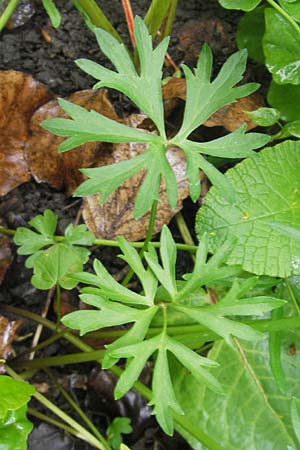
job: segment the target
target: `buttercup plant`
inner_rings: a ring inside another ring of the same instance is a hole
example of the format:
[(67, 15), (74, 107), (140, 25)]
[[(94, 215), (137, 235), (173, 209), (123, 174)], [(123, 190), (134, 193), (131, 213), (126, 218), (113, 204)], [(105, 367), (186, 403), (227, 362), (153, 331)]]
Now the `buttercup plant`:
[(161, 85), (163, 64), (170, 38), (166, 38), (153, 50), (152, 39), (143, 20), (136, 16), (134, 26), (136, 46), (140, 64), (140, 72), (136, 70), (126, 48), (108, 33), (100, 29), (95, 30), (96, 35), (100, 48), (116, 67), (116, 72), (108, 69), (90, 60), (82, 59), (76, 61), (77, 65), (100, 82), (96, 83), (95, 88), (107, 87), (115, 89), (125, 94), (155, 123), (157, 134), (144, 132), (117, 122), (93, 111), (89, 111), (64, 99), (59, 99), (59, 104), (72, 119), (59, 118), (45, 120), (41, 125), (55, 134), (69, 138), (59, 145), (59, 152), (67, 151), (87, 142), (102, 141), (111, 143), (130, 142), (139, 142), (148, 144), (147, 151), (132, 159), (103, 167), (86, 169), (80, 169), (89, 179), (82, 183), (74, 193), (75, 196), (85, 196), (101, 192), (101, 203), (105, 202), (111, 193), (124, 181), (142, 169), (146, 169), (147, 173), (136, 199), (134, 213), (136, 218), (143, 216), (158, 198), (160, 182), (164, 179), (170, 207), (175, 208), (177, 197), (177, 188), (175, 176), (166, 156), (167, 148), (175, 145), (184, 151), (186, 159), (186, 175), (189, 182), (190, 196), (194, 202), (199, 198), (200, 192), (199, 169), (203, 170), (212, 183), (221, 187), (225, 197), (234, 201), (234, 191), (228, 180), (211, 164), (205, 158), (203, 154), (225, 158), (242, 158), (255, 155), (254, 150), (266, 144), (270, 138), (266, 135), (258, 133), (246, 133), (245, 125), (225, 136), (209, 142), (199, 143), (189, 139), (190, 134), (218, 109), (257, 90), (259, 84), (251, 83), (235, 87), (241, 80), (245, 67), (247, 55), (246, 50), (241, 50), (230, 57), (224, 64), (215, 80), (211, 82), (212, 62), (212, 55), (208, 45), (203, 46), (196, 69), (192, 71), (186, 65), (182, 66), (186, 77), (187, 91), (184, 115), (181, 127), (177, 134), (169, 140), (166, 134)]
[[(215, 305), (204, 304), (201, 298), (194, 304), (195, 293), (205, 285), (236, 275), (240, 272), (240, 266), (223, 266), (231, 250), (231, 245), (222, 246), (207, 262), (208, 244), (207, 237), (203, 238), (198, 248), (193, 272), (185, 276), (185, 281), (180, 283), (176, 280), (175, 269), (177, 252), (175, 243), (169, 230), (166, 226), (162, 229), (160, 245), (160, 264), (154, 247), (150, 244), (146, 255), (147, 269), (143, 264), (137, 251), (122, 237), (118, 238), (119, 245), (123, 253), (120, 257), (127, 262), (137, 275), (143, 288), (143, 293), (133, 292), (116, 281), (107, 271), (99, 260), (94, 261), (95, 274), (83, 272), (69, 276), (79, 282), (95, 287), (82, 288), (81, 301), (98, 309), (73, 312), (63, 317), (62, 322), (69, 327), (80, 330), (80, 335), (103, 328), (133, 323), (132, 327), (119, 339), (108, 345), (102, 364), (102, 368), (109, 369), (121, 358), (126, 358), (128, 363), (115, 388), (115, 398), (119, 399), (130, 389), (138, 378), (148, 359), (155, 354), (152, 387), (153, 396), (150, 404), (154, 406), (154, 413), (161, 427), (167, 434), (172, 435), (174, 427), (173, 411), (182, 415), (182, 411), (175, 397), (169, 368), (168, 353), (172, 353), (180, 362), (201, 383), (215, 390), (222, 391), (220, 382), (204, 368), (217, 365), (208, 358), (199, 355), (174, 337), (169, 335), (167, 328), (169, 318), (176, 314), (184, 320), (203, 325), (225, 340), (229, 345), (233, 346), (232, 336), (247, 340), (256, 340), (262, 338), (262, 334), (250, 326), (227, 318), (227, 316), (247, 316), (260, 315), (282, 306), (286, 302), (277, 298), (264, 296), (246, 298), (244, 297), (258, 280), (255, 276), (242, 283), (234, 283), (226, 295)], [(147, 338), (147, 331), (157, 316), (161, 316), (162, 326), (154, 336)]]

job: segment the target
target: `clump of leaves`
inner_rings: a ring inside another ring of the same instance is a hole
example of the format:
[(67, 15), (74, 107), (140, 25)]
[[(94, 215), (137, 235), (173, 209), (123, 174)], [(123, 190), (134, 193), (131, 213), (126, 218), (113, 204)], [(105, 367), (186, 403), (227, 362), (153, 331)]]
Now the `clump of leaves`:
[(32, 255), (26, 259), (25, 267), (32, 268), (34, 273), (31, 282), (37, 289), (47, 290), (57, 284), (66, 289), (71, 289), (75, 287), (77, 282), (69, 277), (69, 273), (81, 271), (90, 254), (90, 250), (81, 246), (92, 245), (95, 236), (83, 225), (73, 226), (71, 223), (65, 230), (64, 236), (59, 239), (55, 237), (55, 231), (57, 227), (58, 216), (54, 214), (51, 210), (46, 209), (43, 215), (38, 215), (28, 223), (35, 231), (19, 226), (14, 237), (14, 242), (21, 247), (17, 251), (21, 255)]
[(247, 48), (250, 58), (259, 63), (264, 64), (266, 68), (272, 75), (272, 79), (267, 96), (268, 103), (274, 108), (268, 110), (264, 108), (249, 117), (260, 126), (269, 126), (275, 124), (279, 125), (278, 132), (272, 137), (278, 139), (284, 139), (290, 136), (300, 137), (300, 123), (299, 119), (300, 111), (299, 103), (300, 91), (300, 75), (299, 62), (300, 52), (299, 48), (300, 40), (300, 2), (296, 0), (269, 0), (265, 2), (261, 0), (219, 0), (220, 4), (225, 8), (245, 11), (245, 15), (240, 20), (237, 33), (237, 44), (239, 48)]
[[(176, 281), (175, 271), (177, 252), (175, 243), (168, 228), (164, 226), (161, 236), (160, 247), (160, 262), (155, 248), (150, 244), (148, 251), (145, 255), (147, 265), (145, 268), (136, 250), (122, 236), (117, 239), (123, 253), (120, 257), (127, 262), (137, 275), (143, 288), (141, 293), (134, 292), (120, 284), (110, 275), (99, 260), (95, 260), (94, 265), (95, 274), (82, 272), (71, 276), (75, 281), (94, 286), (82, 289), (81, 300), (87, 304), (94, 306), (96, 310), (77, 311), (65, 316), (62, 320), (65, 325), (78, 330), (82, 334), (106, 327), (133, 324), (123, 336), (108, 346), (103, 362), (103, 368), (110, 368), (121, 358), (126, 358), (128, 363), (115, 388), (115, 399), (120, 398), (133, 386), (148, 359), (154, 356), (154, 365), (152, 387), (153, 396), (150, 404), (154, 406), (154, 413), (164, 431), (171, 436), (174, 427), (172, 411), (182, 414), (182, 410), (175, 397), (169, 367), (168, 354), (172, 354), (194, 377), (197, 381), (214, 390), (221, 391), (221, 387), (217, 379), (204, 368), (216, 366), (214, 362), (196, 353), (173, 336), (168, 334), (168, 324), (174, 314), (193, 323), (200, 323), (224, 339), (232, 347), (232, 336), (247, 340), (257, 340), (263, 336), (250, 326), (231, 319), (226, 316), (259, 315), (284, 305), (284, 301), (277, 298), (262, 296), (248, 298), (244, 296), (256, 282), (257, 278), (251, 278), (242, 283), (235, 282), (218, 304), (212, 305), (195, 301), (195, 295), (206, 284), (237, 275), (240, 271), (240, 266), (223, 266), (231, 251), (231, 245), (222, 246), (207, 262), (208, 243), (205, 235), (198, 248), (193, 272), (186, 275), (183, 281)], [(157, 334), (148, 335), (150, 324), (159, 317), (163, 326), (157, 328)]]
[(189, 181), (190, 195), (194, 202), (199, 198), (200, 190), (199, 169), (203, 170), (211, 181), (222, 189), (224, 196), (233, 201), (235, 192), (228, 181), (202, 154), (225, 158), (242, 158), (254, 155), (253, 150), (261, 147), (269, 141), (268, 136), (257, 133), (247, 133), (244, 126), (225, 136), (209, 142), (199, 143), (189, 139), (190, 134), (210, 117), (217, 110), (241, 97), (246, 96), (257, 90), (259, 84), (251, 83), (235, 87), (241, 80), (246, 64), (247, 53), (244, 49), (231, 56), (225, 63), (215, 79), (211, 82), (212, 62), (212, 53), (206, 44), (201, 51), (196, 69), (192, 71), (186, 66), (182, 65), (186, 78), (187, 90), (184, 116), (180, 130), (171, 140), (166, 137), (161, 85), (163, 64), (169, 40), (165, 38), (154, 50), (151, 37), (143, 20), (136, 16), (134, 27), (136, 46), (140, 64), (139, 73), (135, 68), (126, 48), (108, 33), (100, 29), (95, 30), (96, 35), (100, 48), (115, 66), (116, 71), (110, 70), (90, 60), (82, 59), (76, 61), (77, 65), (90, 75), (99, 80), (95, 87), (107, 87), (115, 89), (125, 94), (155, 123), (157, 134), (132, 128), (62, 99), (58, 103), (71, 119), (60, 118), (43, 121), (42, 126), (57, 135), (70, 137), (59, 146), (59, 152), (67, 151), (86, 142), (102, 141), (111, 143), (128, 142), (140, 142), (149, 144), (148, 149), (142, 154), (129, 160), (99, 168), (81, 169), (88, 179), (75, 191), (74, 195), (85, 196), (101, 192), (101, 202), (104, 203), (112, 192), (124, 181), (142, 169), (146, 170), (147, 174), (137, 196), (135, 206), (135, 218), (143, 216), (158, 197), (160, 184), (164, 180), (170, 205), (174, 209), (177, 198), (177, 187), (174, 173), (166, 157), (167, 148), (172, 145), (179, 147), (184, 151), (186, 159), (186, 175)]

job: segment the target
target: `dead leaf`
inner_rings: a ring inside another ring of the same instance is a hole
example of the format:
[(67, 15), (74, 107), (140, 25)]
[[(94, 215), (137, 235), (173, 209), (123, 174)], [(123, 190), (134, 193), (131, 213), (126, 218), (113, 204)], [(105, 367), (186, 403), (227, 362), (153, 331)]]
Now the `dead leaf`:
[(246, 112), (255, 110), (263, 106), (264, 106), (263, 97), (259, 94), (255, 93), (250, 96), (238, 99), (236, 102), (226, 106), (222, 108), (211, 116), (204, 124), (204, 125), (208, 127), (221, 126), (225, 127), (228, 131), (233, 131), (245, 123), (247, 124), (247, 129), (248, 131), (258, 126), (255, 123), (251, 121)]
[[(0, 359), (6, 360), (12, 352), (12, 344), (15, 337), (16, 332), (19, 327), (23, 322), (22, 320), (10, 321), (5, 316), (0, 316)], [(1, 369), (0, 372), (1, 374)]]
[(30, 75), (20, 72), (10, 70), (8, 71), (0, 71), (0, 112), (1, 110), (0, 123), (1, 140), (0, 149), (0, 195), (4, 195), (14, 188), (30, 179), (26, 160), (24, 158), (23, 152), (24, 146), (29, 136), (29, 123), (32, 115), (37, 108), (54, 96), (46, 86), (33, 79)]
[[(25, 152), (29, 167), (32, 174), (37, 182), (44, 182), (59, 190), (65, 190), (69, 196), (84, 179), (83, 175), (79, 171), (80, 168), (93, 166), (101, 158), (103, 143), (87, 143), (68, 152), (59, 154), (57, 150), (58, 145), (66, 138), (57, 136), (40, 127), (40, 122), (48, 118), (61, 117), (68, 117), (60, 108), (56, 100), (52, 100), (38, 109), (33, 116), (31, 122), (31, 137), (26, 146)], [(107, 97), (107, 91), (103, 89), (97, 90), (89, 90), (76, 92), (67, 99), (73, 102), (88, 109), (93, 109), (114, 120), (119, 120), (113, 107)]]
[[(118, 235), (122, 235), (128, 240), (133, 241), (142, 239), (146, 236), (149, 223), (150, 212), (145, 215), (140, 219), (136, 221), (133, 214), (134, 204), (138, 190), (142, 182), (145, 175), (145, 170), (140, 172), (124, 182), (110, 197), (104, 205), (100, 205), (99, 201), (100, 197), (99, 194), (88, 196), (84, 199), (83, 217), (87, 225), (90, 229), (98, 238), (113, 239)], [(176, 147), (168, 149), (167, 156), (174, 171), (177, 180), (179, 192), (176, 208), (172, 210), (169, 205), (164, 185), (161, 186), (157, 211), (157, 218), (155, 224), (155, 232), (159, 231), (165, 223), (169, 223), (171, 219), (182, 207), (182, 200), (188, 196), (188, 185), (185, 175), (185, 162), (184, 153)], [(145, 144), (140, 144), (133, 143), (129, 144), (113, 144), (102, 157), (101, 166), (110, 164), (131, 158), (145, 151), (146, 147)], [(143, 115), (133, 114), (124, 121), (127, 125), (137, 127), (144, 119)]]
[(186, 100), (186, 82), (184, 78), (171, 77), (162, 87), (162, 92), (164, 105), (165, 117), (168, 117), (171, 113), (176, 107), (178, 103), (178, 99)]
[[(0, 234), (0, 285), (3, 280), (8, 269), (13, 259), (11, 250), (10, 239), (6, 236)], [(6, 225), (3, 220), (3, 219), (0, 218), (0, 225), (2, 226), (6, 226)]]

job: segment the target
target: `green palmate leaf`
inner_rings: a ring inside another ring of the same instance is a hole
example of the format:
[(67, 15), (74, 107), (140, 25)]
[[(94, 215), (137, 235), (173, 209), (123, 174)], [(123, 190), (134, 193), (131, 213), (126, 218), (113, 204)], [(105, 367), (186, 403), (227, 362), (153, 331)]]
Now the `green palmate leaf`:
[(52, 237), (54, 235), (57, 225), (58, 217), (51, 210), (47, 209), (46, 209), (43, 214), (44, 215), (38, 215), (30, 221), (28, 223), (40, 233), (43, 235)]
[(99, 46), (105, 55), (110, 59), (117, 69), (117, 72), (109, 70), (97, 64), (87, 60), (78, 60), (77, 63), (81, 68), (95, 78), (102, 81), (95, 86), (100, 87), (110, 87), (119, 90), (125, 94), (143, 111), (151, 118), (156, 125), (161, 135), (165, 135), (164, 127), (163, 106), (161, 88), (162, 68), (169, 40), (167, 37), (153, 50), (151, 37), (146, 26), (140, 18), (135, 17), (134, 31), (136, 43), (136, 47), (140, 63), (140, 74), (137, 73), (125, 47), (121, 44), (109, 34), (99, 28), (95, 30), (96, 35)]
[(60, 243), (62, 244), (55, 244), (37, 255), (33, 260), (31, 259), (34, 272), (31, 282), (37, 289), (47, 290), (57, 284), (66, 289), (72, 289), (77, 285), (77, 281), (69, 277), (70, 273), (78, 272), (83, 269), (83, 264), (87, 262), (90, 251), (73, 246)]
[(54, 28), (58, 28), (61, 22), (61, 17), (60, 13), (55, 4), (53, 1), (54, 0), (42, 0), (43, 6), (45, 9), (51, 21), (51, 23)]
[(36, 252), (43, 247), (53, 244), (54, 242), (53, 236), (55, 232), (58, 218), (51, 210), (46, 209), (43, 214), (37, 216), (28, 223), (40, 233), (40, 234), (37, 233), (24, 227), (18, 227), (15, 234), (14, 239), (15, 243), (20, 246), (17, 253), (24, 255), (28, 255)]
[(298, 120), (300, 116), (300, 85), (289, 85), (291, 84), (279, 85), (272, 81), (267, 95), (268, 103), (275, 108), (279, 110), (281, 114), (281, 118), (285, 121), (291, 121)]
[(126, 367), (117, 384), (115, 392), (116, 399), (124, 395), (131, 388), (143, 369), (145, 363), (154, 352), (158, 352), (155, 362), (152, 385), (153, 397), (150, 404), (154, 406), (154, 412), (160, 425), (167, 434), (172, 435), (174, 427), (172, 412), (182, 413), (173, 391), (169, 368), (167, 353), (169, 351), (175, 355), (181, 362), (186, 367), (191, 371), (198, 381), (204, 382), (214, 389), (220, 390), (220, 386), (215, 378), (200, 366), (214, 366), (213, 362), (198, 355), (184, 346), (163, 333), (146, 341), (118, 349), (112, 352), (113, 356), (119, 358), (125, 357), (131, 358)]
[(172, 208), (176, 207), (177, 193), (177, 182), (173, 171), (166, 157), (163, 145), (151, 144), (148, 150), (144, 153), (130, 160), (123, 161), (119, 163), (101, 167), (81, 170), (89, 179), (80, 185), (74, 193), (75, 196), (84, 196), (96, 193), (101, 191), (101, 203), (105, 202), (109, 196), (120, 184), (143, 168), (147, 169), (147, 174), (143, 182), (138, 194), (134, 210), (135, 218), (139, 218), (144, 215), (151, 206), (154, 200), (158, 200), (161, 177), (165, 182), (169, 202)]
[(186, 101), (183, 122), (181, 128), (173, 142), (184, 141), (198, 126), (202, 124), (216, 111), (225, 105), (231, 103), (241, 97), (246, 96), (258, 89), (258, 84), (252, 83), (238, 87), (234, 87), (242, 78), (243, 73), (245, 69), (247, 54), (246, 50), (242, 50), (229, 57), (224, 64), (214, 82), (210, 82), (212, 67), (212, 55), (208, 46), (204, 45), (200, 54), (196, 69), (193, 73), (185, 64), (183, 68), (186, 77), (187, 89)]
[(300, 241), (284, 235), (273, 227), (274, 222), (300, 229), (300, 147), (297, 141), (287, 141), (274, 147), (262, 151), (257, 158), (246, 160), (227, 172), (226, 176), (232, 184), (236, 192), (236, 204), (231, 204), (222, 197), (222, 193), (218, 189), (212, 188), (198, 214), (196, 229), (200, 239), (204, 232), (208, 232), (210, 237), (210, 246), (213, 252), (224, 242), (233, 237), (237, 239), (236, 243), (228, 260), (228, 264), (241, 264), (245, 270), (260, 275), (264, 274), (283, 277), (300, 273)]
[[(289, 387), (288, 394), (280, 392), (274, 380), (269, 366), (268, 353), (268, 345), (266, 340), (255, 343), (237, 342), (237, 349), (233, 350), (223, 341), (216, 343), (208, 356), (220, 364), (219, 368), (214, 369), (214, 374), (222, 381), (225, 396), (219, 395), (208, 389), (204, 385), (196, 384), (192, 377), (183, 370), (177, 372), (174, 386), (176, 395), (182, 406), (187, 418), (193, 426), (200, 427), (209, 435), (213, 435), (218, 444), (227, 450), (263, 450), (268, 448), (274, 450), (295, 450), (300, 447), (295, 434), (299, 435), (299, 417), (291, 412), (292, 402), (292, 396), (300, 397), (299, 379), (299, 355), (290, 355), (287, 350), (290, 344), (295, 342), (295, 335), (286, 335), (284, 345), (283, 364)], [(181, 430), (194, 449), (201, 450), (207, 449), (199, 442)], [(298, 337), (296, 343), (297, 349), (299, 344)]]
[(224, 8), (229, 9), (234, 9), (246, 11), (250, 11), (254, 9), (263, 0), (219, 0), (219, 2)]
[(237, 44), (239, 49), (247, 48), (248, 53), (249, 57), (256, 61), (260, 63), (264, 63), (265, 59), (262, 46), (262, 41), (265, 31), (265, 20), (264, 13), (265, 5), (258, 7), (251, 11), (245, 14), (241, 19), (239, 23), (237, 32), (236, 37)]
[(263, 107), (254, 111), (248, 112), (247, 113), (250, 119), (258, 125), (261, 126), (271, 126), (277, 123), (281, 116), (280, 111), (274, 108), (271, 108)]
[[(172, 145), (179, 147), (186, 153), (186, 175), (188, 179), (191, 197), (195, 201), (199, 198), (200, 192), (199, 169), (203, 169), (211, 181), (219, 185), (227, 198), (234, 199), (232, 188), (227, 180), (199, 154), (204, 153), (220, 157), (239, 158), (252, 155), (251, 151), (264, 145), (270, 138), (256, 133), (245, 134), (245, 128), (238, 129), (233, 134), (204, 145), (188, 141), (189, 134), (221, 107), (253, 92), (259, 87), (254, 83), (234, 87), (241, 81), (246, 62), (247, 52), (243, 50), (231, 56), (225, 63), (214, 81), (210, 81), (212, 69), (212, 55), (208, 45), (203, 47), (197, 66), (194, 72), (184, 66), (187, 82), (187, 97), (182, 127), (175, 137), (168, 141), (165, 134), (161, 83), (163, 63), (169, 39), (165, 39), (153, 50), (152, 39), (143, 21), (137, 17), (134, 26), (137, 52), (141, 69), (138, 74), (124, 46), (108, 33), (99, 29), (95, 31), (100, 47), (115, 66), (116, 71), (109, 70), (94, 62), (87, 60), (80, 60), (76, 63), (85, 71), (100, 81), (95, 87), (111, 87), (124, 93), (143, 111), (154, 121), (159, 135), (135, 129), (61, 99), (59, 103), (62, 108), (71, 118), (57, 118), (44, 121), (41, 126), (60, 136), (69, 137), (59, 147), (59, 151), (67, 151), (86, 142), (101, 141), (114, 143), (125, 142), (138, 142), (149, 144), (149, 148), (142, 154), (130, 160), (99, 168), (82, 169), (83, 174), (90, 178), (73, 193), (78, 196), (85, 196), (101, 192), (101, 202), (104, 203), (112, 192), (119, 187), (121, 183), (143, 169), (147, 172), (136, 198), (134, 213), (136, 220), (144, 215), (158, 198), (161, 181), (165, 183), (167, 195), (171, 208), (176, 206), (178, 192), (176, 178), (166, 156), (167, 149)], [(160, 6), (155, 2), (155, 8)]]
[(124, 237), (118, 236), (117, 240), (121, 249), (123, 254), (118, 256), (129, 264), (131, 268), (138, 277), (143, 287), (146, 297), (150, 300), (154, 299), (157, 288), (157, 280), (150, 269), (145, 269), (139, 254), (136, 249), (134, 249)]
[(215, 306), (195, 308), (178, 305), (174, 306), (176, 310), (180, 311), (197, 322), (208, 327), (208, 328), (224, 338), (228, 345), (233, 346), (232, 341), (232, 335), (248, 341), (263, 339), (263, 335), (249, 326), (228, 319), (223, 316), (230, 315), (248, 315), (257, 314), (261, 315), (265, 312), (281, 306), (285, 303), (277, 299), (277, 303), (273, 298), (267, 300), (260, 297), (256, 299), (244, 299), (233, 303), (223, 307), (221, 304)]
[[(96, 259), (93, 265), (96, 275), (90, 273), (80, 272), (75, 274), (71, 277), (72, 279), (85, 284), (91, 284), (101, 288), (100, 293), (106, 298), (119, 301), (128, 304), (128, 303), (137, 305), (152, 306), (154, 301), (155, 289), (153, 289), (147, 292), (148, 296), (141, 295), (134, 292), (120, 284), (111, 276), (101, 262)], [(147, 274), (150, 280), (151, 275)]]
[(73, 224), (69, 224), (66, 229), (65, 231), (64, 238), (64, 242), (66, 242), (70, 244), (83, 245), (92, 245), (94, 241), (95, 237), (91, 231), (87, 230), (87, 228), (85, 224), (74, 226)]
[(253, 156), (255, 155), (254, 149), (257, 149), (267, 144), (270, 139), (270, 136), (259, 133), (246, 133), (246, 125), (245, 124), (230, 134), (206, 143), (198, 143), (186, 140), (181, 146), (187, 146), (194, 151), (212, 156), (219, 157), (235, 158), (243, 158)]
[(35, 391), (35, 389), (33, 386), (26, 383), (17, 381), (8, 376), (4, 375), (0, 375), (0, 400), (1, 398), (0, 407), (0, 419), (4, 419), (8, 412), (9, 411), (16, 410), (22, 406), (26, 405)]
[(28, 434), (32, 431), (33, 425), (28, 419), (26, 415), (27, 406), (25, 404), (19, 408), (14, 410), (9, 410), (4, 418), (0, 419), (0, 449), (7, 450), (27, 450), (27, 440)]
[(15, 234), (14, 239), (15, 244), (20, 246), (18, 253), (22, 255), (29, 255), (38, 251), (42, 248), (50, 245), (54, 243), (54, 238), (46, 235), (42, 235), (24, 227), (18, 227)]
[(266, 8), (265, 12), (266, 26), (266, 31), (263, 40), (263, 45), (267, 68), (272, 73), (274, 81), (279, 84), (287, 84), (287, 83), (296, 85), (300, 84), (300, 34), (280, 13), (270, 8)]
[(97, 307), (101, 311), (93, 310), (75, 311), (63, 317), (62, 322), (68, 327), (79, 330), (81, 335), (85, 334), (88, 332), (107, 327), (121, 325), (128, 323), (140, 321), (145, 322), (145, 316), (147, 319), (157, 311), (155, 306), (150, 315), (148, 310), (138, 310), (121, 304), (116, 302), (112, 302), (103, 298), (99, 295), (91, 294), (82, 294), (81, 297), (82, 301), (90, 305)]
[(14, 237), (14, 242), (20, 246), (17, 253), (25, 255), (32, 255), (25, 262), (26, 267), (34, 269), (34, 274), (32, 278), (33, 285), (39, 289), (49, 289), (58, 283), (62, 287), (66, 289), (71, 289), (76, 286), (77, 282), (76, 280), (69, 278), (70, 273), (83, 270), (83, 265), (88, 259), (90, 251), (78, 246), (83, 245), (92, 245), (94, 238), (93, 234), (83, 225), (76, 226), (70, 225), (66, 228), (64, 237), (60, 243), (56, 242), (54, 234), (56, 229), (58, 217), (51, 210), (45, 210), (44, 214), (37, 216), (28, 223), (40, 232), (38, 233), (23, 227), (18, 228)]
[(169, 229), (164, 225), (161, 236), (161, 241), (160, 254), (162, 262), (162, 267), (158, 262), (154, 248), (152, 248), (152, 252), (146, 253), (145, 258), (151, 269), (157, 278), (167, 291), (170, 295), (173, 300), (176, 296), (177, 292), (175, 271), (177, 251), (176, 250), (176, 246)]
[(130, 424), (131, 420), (127, 417), (116, 417), (109, 425), (107, 429), (107, 438), (110, 445), (114, 450), (120, 450), (120, 447), (122, 443), (122, 434), (128, 434), (132, 432), (132, 428)]
[(70, 136), (70, 138), (64, 141), (59, 147), (59, 151), (62, 152), (72, 149), (86, 142), (91, 142), (102, 141), (114, 143), (127, 142), (161, 142), (160, 136), (149, 134), (132, 127), (129, 127), (106, 117), (92, 110), (88, 111), (84, 108), (80, 106), (63, 99), (59, 99), (59, 104), (63, 110), (71, 116), (71, 119), (58, 118), (54, 119), (48, 119), (40, 123), (42, 127), (60, 136)]

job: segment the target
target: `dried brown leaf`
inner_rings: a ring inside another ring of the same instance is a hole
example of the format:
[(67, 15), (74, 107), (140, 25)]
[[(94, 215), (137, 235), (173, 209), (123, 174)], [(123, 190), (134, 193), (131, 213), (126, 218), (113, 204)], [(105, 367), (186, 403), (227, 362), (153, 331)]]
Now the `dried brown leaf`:
[(11, 70), (7, 71), (0, 71), (0, 131), (1, 135), (0, 154), (0, 195), (4, 195), (11, 190), (31, 178), (28, 170), (27, 163), (24, 158), (23, 152), (24, 146), (29, 136), (29, 123), (33, 112), (53, 96), (46, 86), (33, 79), (30, 75), (20, 72)]
[(178, 99), (186, 100), (186, 82), (184, 78), (171, 77), (162, 87), (162, 92), (164, 104), (165, 116), (168, 117), (176, 107), (178, 103)]
[(246, 112), (252, 111), (264, 106), (263, 97), (259, 94), (255, 93), (247, 97), (241, 98), (235, 102), (222, 108), (211, 116), (211, 117), (203, 124), (208, 127), (221, 126), (225, 127), (228, 131), (233, 131), (245, 123), (247, 124), (247, 129), (248, 131), (258, 126), (255, 123), (251, 121)]
[[(79, 171), (80, 168), (92, 166), (101, 158), (103, 143), (88, 143), (74, 149), (72, 151), (59, 154), (57, 150), (58, 145), (66, 138), (56, 136), (40, 127), (40, 122), (48, 118), (61, 117), (68, 117), (60, 108), (56, 100), (52, 100), (40, 108), (33, 116), (31, 122), (31, 131), (32, 135), (26, 146), (25, 152), (30, 170), (37, 182), (46, 182), (51, 186), (59, 190), (65, 190), (70, 195), (83, 180), (83, 176)], [(119, 120), (112, 105), (108, 99), (106, 90), (89, 90), (76, 92), (67, 99), (73, 102), (88, 109), (92, 109), (106, 116), (115, 120)]]
[[(122, 235), (128, 240), (133, 241), (142, 239), (146, 236), (149, 223), (150, 212), (145, 215), (140, 219), (136, 221), (133, 214), (134, 204), (138, 190), (145, 176), (145, 171), (141, 171), (126, 181), (113, 193), (105, 204), (100, 205), (99, 200), (100, 196), (98, 194), (86, 197), (84, 201), (83, 216), (87, 225), (98, 238), (113, 239), (118, 235)], [(185, 160), (183, 152), (177, 148), (170, 148), (167, 153), (168, 158), (176, 176), (179, 192), (176, 208), (172, 210), (169, 205), (164, 185), (161, 186), (157, 211), (157, 216), (155, 224), (155, 232), (158, 232), (164, 224), (168, 223), (175, 214), (181, 209), (183, 199), (188, 196), (188, 185), (185, 175)], [(100, 165), (106, 165), (132, 158), (146, 150), (145, 144), (140, 144), (132, 143), (130, 144), (116, 144), (108, 146)], [(143, 116), (133, 114), (124, 121), (127, 125), (137, 127), (143, 120)]]
[(19, 327), (23, 322), (22, 320), (10, 321), (5, 316), (0, 316), (0, 359), (7, 359), (12, 352), (12, 344), (15, 337), (16, 332)]
[[(8, 269), (13, 259), (11, 250), (10, 239), (4, 235), (0, 234), (0, 285), (3, 280)], [(2, 219), (0, 217), (0, 223), (1, 227), (6, 225)]]

